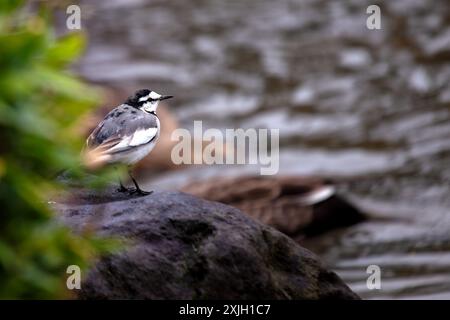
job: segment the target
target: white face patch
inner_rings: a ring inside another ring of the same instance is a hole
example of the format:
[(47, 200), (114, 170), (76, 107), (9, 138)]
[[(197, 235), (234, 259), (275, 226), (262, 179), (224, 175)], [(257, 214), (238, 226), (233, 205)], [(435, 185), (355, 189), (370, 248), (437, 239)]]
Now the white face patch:
[(152, 91), (147, 95), (145, 96), (140, 98), (139, 100), (140, 102), (149, 100), (150, 99), (158, 99), (162, 96), (161, 95), (153, 91)]
[(158, 99), (162, 96), (161, 95), (153, 91), (149, 94), (149, 97), (152, 99)]
[(155, 112), (159, 103), (159, 101), (157, 100), (153, 101), (151, 101), (144, 103), (140, 109), (145, 112)]
[(149, 100), (148, 102), (144, 103), (140, 109), (145, 112), (155, 112), (157, 108), (159, 101), (160, 100), (151, 100), (154, 99), (158, 99), (162, 96), (161, 95), (153, 91), (151, 91), (149, 95), (140, 98), (139, 101), (145, 101)]

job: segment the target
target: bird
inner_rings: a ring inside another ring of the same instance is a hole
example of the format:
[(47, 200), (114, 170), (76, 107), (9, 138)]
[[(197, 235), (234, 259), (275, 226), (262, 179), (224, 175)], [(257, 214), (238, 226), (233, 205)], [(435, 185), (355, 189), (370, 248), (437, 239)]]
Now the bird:
[(136, 180), (131, 173), (131, 167), (151, 152), (155, 145), (160, 134), (160, 121), (156, 113), (157, 108), (160, 101), (172, 98), (174, 97), (170, 95), (162, 95), (149, 89), (140, 89), (125, 100), (122, 104), (111, 110), (97, 126), (87, 138), (84, 153), (85, 162), (91, 167), (96, 167), (106, 165), (126, 165), (128, 168), (128, 174), (135, 185), (135, 189), (127, 189), (119, 178), (119, 192), (137, 193), (141, 195), (147, 195), (152, 193), (152, 191), (145, 191), (140, 188)]

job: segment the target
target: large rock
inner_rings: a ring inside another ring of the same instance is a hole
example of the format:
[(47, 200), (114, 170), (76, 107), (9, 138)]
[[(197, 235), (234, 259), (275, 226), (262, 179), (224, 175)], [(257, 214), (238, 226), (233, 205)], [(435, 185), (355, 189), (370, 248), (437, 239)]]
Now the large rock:
[(233, 207), (200, 199), (193, 196), (177, 192), (157, 192), (151, 195), (143, 197), (125, 198), (113, 193), (106, 197), (80, 193), (78, 197), (72, 197), (70, 201), (57, 204), (56, 208), (61, 214), (62, 221), (77, 231), (87, 228), (96, 230), (97, 234), (119, 236), (133, 241), (123, 252), (102, 258), (89, 272), (78, 295), (83, 299), (115, 299), (119, 298), (148, 299), (352, 299), (358, 298), (340, 279), (336, 274), (326, 269), (314, 254), (301, 247), (288, 237), (272, 228), (256, 222)]

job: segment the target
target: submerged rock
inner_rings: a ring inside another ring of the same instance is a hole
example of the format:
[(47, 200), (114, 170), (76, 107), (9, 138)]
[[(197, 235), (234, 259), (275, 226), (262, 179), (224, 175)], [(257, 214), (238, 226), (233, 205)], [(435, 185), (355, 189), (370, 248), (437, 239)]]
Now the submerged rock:
[(301, 247), (292, 240), (274, 229), (256, 222), (233, 207), (200, 199), (193, 196), (177, 192), (158, 192), (144, 197), (122, 198), (112, 201), (114, 193), (101, 201), (101, 195), (91, 195), (82, 192), (77, 203), (72, 196), (69, 202), (55, 204), (55, 208), (60, 214), (61, 220), (77, 232), (87, 228), (103, 236), (113, 236), (130, 240), (131, 244), (119, 253), (103, 257), (90, 269), (82, 284), (79, 294), (80, 299), (309, 299), (358, 299), (357, 295), (350, 290), (335, 273), (327, 270), (313, 253)]

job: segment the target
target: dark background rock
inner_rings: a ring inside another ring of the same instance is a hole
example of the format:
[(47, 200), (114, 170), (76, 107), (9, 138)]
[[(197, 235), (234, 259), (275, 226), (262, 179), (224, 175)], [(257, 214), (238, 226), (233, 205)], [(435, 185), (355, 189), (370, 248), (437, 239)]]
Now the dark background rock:
[[(215, 177), (207, 181), (202, 180), (193, 182), (183, 187), (182, 191), (207, 200), (215, 201), (230, 205), (239, 209), (253, 218), (280, 231), (301, 243), (304, 238), (316, 236), (331, 230), (351, 226), (367, 220), (366, 215), (335, 192), (333, 183), (322, 178), (292, 175), (288, 176), (241, 176), (229, 178), (221, 177)], [(319, 194), (325, 192), (326, 196)]]
[(111, 202), (100, 201), (101, 195), (88, 196), (81, 191), (78, 204), (73, 196), (69, 202), (55, 204), (56, 209), (60, 212), (62, 221), (77, 231), (88, 228), (100, 234), (117, 236), (132, 240), (132, 244), (120, 253), (101, 258), (84, 279), (79, 295), (81, 299), (266, 299), (355, 299), (359, 298), (340, 279), (335, 273), (327, 270), (316, 256), (276, 230), (256, 222), (233, 207), (200, 199), (186, 194), (175, 192), (156, 192), (149, 196), (127, 199)]

